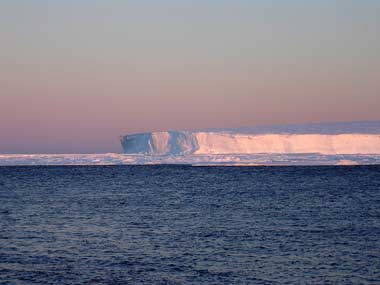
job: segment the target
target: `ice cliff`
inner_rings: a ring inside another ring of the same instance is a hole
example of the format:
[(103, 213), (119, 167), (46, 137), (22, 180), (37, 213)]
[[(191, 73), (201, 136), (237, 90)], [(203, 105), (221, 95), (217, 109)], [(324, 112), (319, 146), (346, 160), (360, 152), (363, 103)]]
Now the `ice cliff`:
[(195, 153), (199, 148), (196, 135), (192, 132), (186, 131), (168, 131), (166, 132), (157, 132), (137, 134), (129, 135), (122, 137), (121, 142), (125, 153), (130, 154), (143, 153), (153, 155), (167, 155), (190, 154)]
[(327, 155), (354, 154), (380, 154), (380, 121), (372, 121), (370, 122), (333, 123), (264, 127), (233, 129), (182, 131), (167, 131), (127, 135), (121, 138), (121, 143), (125, 154), (143, 154), (156, 156), (201, 155), (246, 154), (300, 154), (315, 153)]

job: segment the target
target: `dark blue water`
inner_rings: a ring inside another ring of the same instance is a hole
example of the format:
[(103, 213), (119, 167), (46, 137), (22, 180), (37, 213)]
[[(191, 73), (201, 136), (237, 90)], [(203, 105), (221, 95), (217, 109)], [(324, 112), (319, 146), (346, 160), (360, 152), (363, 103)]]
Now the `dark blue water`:
[(112, 166), (108, 167), (0, 167), (0, 284), (295, 284), (380, 284), (380, 167), (201, 167), (179, 166)]

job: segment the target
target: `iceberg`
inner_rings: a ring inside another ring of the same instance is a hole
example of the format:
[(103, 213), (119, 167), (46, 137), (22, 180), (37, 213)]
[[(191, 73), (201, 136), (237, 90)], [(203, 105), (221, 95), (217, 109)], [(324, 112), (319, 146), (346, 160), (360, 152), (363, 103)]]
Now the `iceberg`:
[(220, 129), (168, 131), (134, 134), (128, 134), (120, 138), (124, 153), (82, 154), (0, 154), (0, 165), (140, 165), (173, 164), (200, 166), (206, 165), (229, 166), (252, 166), (263, 165), (267, 166), (278, 165), (340, 165), (347, 166), (380, 164), (380, 121), (371, 121), (367, 122), (333, 123), (277, 126), (230, 129)]
[(125, 154), (142, 154), (152, 156), (174, 156), (197, 155), (230, 155), (279, 154), (310, 154), (333, 155), (361, 155), (380, 154), (380, 121), (373, 121), (369, 122), (333, 123), (264, 127), (233, 129), (182, 131), (166, 131), (126, 135), (120, 139)]

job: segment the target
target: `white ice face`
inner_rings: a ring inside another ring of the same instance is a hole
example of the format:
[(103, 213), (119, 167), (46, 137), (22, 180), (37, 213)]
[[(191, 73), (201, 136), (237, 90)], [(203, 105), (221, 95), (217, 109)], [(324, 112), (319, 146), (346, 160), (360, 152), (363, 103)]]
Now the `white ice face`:
[(157, 132), (123, 136), (122, 143), (125, 153), (132, 154), (164, 155), (168, 156), (189, 154), (200, 155), (243, 154), (305, 154), (316, 153), (326, 155), (357, 154), (380, 154), (380, 122), (317, 124), (294, 126), (279, 126), (264, 128), (236, 129), (213, 131), (179, 131)]

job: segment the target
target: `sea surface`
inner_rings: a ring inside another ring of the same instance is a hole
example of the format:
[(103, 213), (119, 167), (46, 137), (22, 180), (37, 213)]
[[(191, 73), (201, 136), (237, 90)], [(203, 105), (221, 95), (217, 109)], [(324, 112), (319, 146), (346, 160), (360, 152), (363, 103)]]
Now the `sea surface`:
[(0, 284), (380, 284), (380, 166), (246, 167), (201, 167), (160, 165), (162, 166), (50, 166), (0, 167)]

